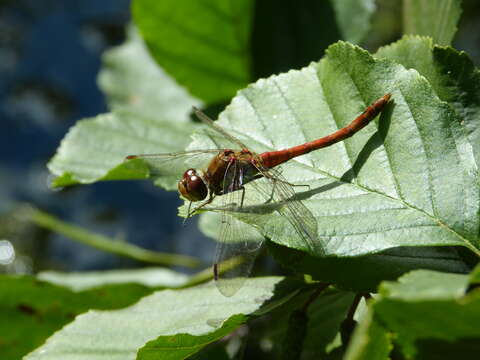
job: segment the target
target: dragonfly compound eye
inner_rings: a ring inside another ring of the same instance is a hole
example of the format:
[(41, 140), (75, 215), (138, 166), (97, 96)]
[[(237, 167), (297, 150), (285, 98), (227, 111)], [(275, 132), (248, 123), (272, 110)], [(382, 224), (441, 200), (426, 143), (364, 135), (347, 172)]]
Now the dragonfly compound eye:
[(188, 169), (183, 175), (182, 179), (178, 182), (178, 189), (181, 195), (185, 198), (191, 201), (198, 201), (202, 200), (206, 198), (208, 194), (208, 190), (202, 178), (198, 175), (194, 169)]

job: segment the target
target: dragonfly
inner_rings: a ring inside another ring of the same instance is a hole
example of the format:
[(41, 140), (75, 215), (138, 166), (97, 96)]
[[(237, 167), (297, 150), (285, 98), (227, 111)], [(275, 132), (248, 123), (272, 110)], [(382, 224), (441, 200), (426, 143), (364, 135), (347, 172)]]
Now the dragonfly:
[[(213, 276), (218, 289), (225, 296), (233, 296), (241, 287), (250, 273), (256, 257), (261, 247), (264, 237), (255, 236), (240, 228), (239, 221), (231, 216), (232, 212), (241, 212), (244, 207), (246, 184), (251, 184), (254, 191), (261, 195), (265, 202), (272, 202), (278, 204), (275, 210), (289, 222), (305, 247), (313, 253), (322, 253), (323, 249), (318, 238), (317, 223), (313, 214), (302, 202), (295, 197), (295, 185), (288, 182), (278, 170), (278, 166), (294, 158), (331, 145), (350, 137), (362, 129), (383, 110), (391, 98), (391, 94), (387, 93), (371, 104), (348, 125), (324, 137), (282, 150), (269, 151), (258, 154), (252, 151), (238, 139), (230, 134), (197, 108), (193, 108), (196, 116), (219, 136), (233, 144), (236, 148), (197, 150), (173, 153), (132, 155), (127, 156), (127, 160), (142, 159), (151, 170), (151, 174), (161, 176), (168, 164), (179, 161), (183, 164), (188, 164), (190, 160), (206, 154), (210, 157), (205, 168), (201, 170), (190, 168), (186, 169), (178, 182), (178, 190), (181, 196), (189, 202), (187, 218), (197, 213), (199, 209), (206, 208), (217, 196), (222, 198), (222, 206), (214, 209), (222, 213), (213, 267)], [(192, 203), (200, 204), (192, 209)]]

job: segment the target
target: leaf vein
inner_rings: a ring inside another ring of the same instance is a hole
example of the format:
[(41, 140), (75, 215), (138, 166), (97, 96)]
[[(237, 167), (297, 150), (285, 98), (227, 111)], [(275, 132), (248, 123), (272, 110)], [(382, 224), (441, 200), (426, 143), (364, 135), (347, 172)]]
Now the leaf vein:
[(344, 237), (356, 236), (360, 235), (379, 234), (377, 233), (382, 234), (386, 232), (388, 232), (407, 229), (413, 229), (423, 227), (430, 227), (437, 228), (438, 226), (434, 224), (407, 224), (409, 225), (388, 228), (384, 228), (372, 231), (357, 232), (345, 233), (337, 233), (329, 235), (327, 234), (321, 234), (318, 236), (322, 236), (332, 238), (341, 236)]
[(390, 208), (386, 207), (384, 208), (369, 209), (362, 211), (356, 211), (339, 213), (333, 214), (317, 215), (318, 218), (338, 217), (347, 216), (345, 215), (354, 216), (361, 215), (370, 214), (378, 212), (382, 212), (398, 210), (410, 210), (408, 211), (412, 210), (406, 207), (392, 207)]

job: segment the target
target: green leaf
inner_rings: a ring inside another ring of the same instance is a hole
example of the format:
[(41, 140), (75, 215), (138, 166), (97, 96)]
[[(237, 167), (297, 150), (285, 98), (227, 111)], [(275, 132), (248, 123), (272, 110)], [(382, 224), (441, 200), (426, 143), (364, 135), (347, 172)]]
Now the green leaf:
[(469, 277), (465, 275), (441, 273), (433, 271), (423, 270), (418, 270), (402, 276), (397, 282), (384, 282), (380, 288), (381, 294), (392, 299), (400, 299), (413, 302), (417, 300), (421, 301), (432, 300), (448, 300), (458, 298), (464, 294), (468, 286)]
[(389, 355), (393, 347), (390, 336), (386, 330), (375, 318), (370, 308), (368, 312), (357, 327), (345, 354), (345, 360), (386, 360), (390, 359)]
[(408, 34), (426, 35), (432, 37), (435, 43), (442, 45), (449, 45), (451, 42), (457, 30), (457, 23), (459, 20), (461, 12), (461, 0), (438, 0), (434, 1), (428, 0), (403, 0), (404, 7), (403, 11), (404, 33)]
[(345, 40), (354, 43), (359, 43), (364, 39), (370, 28), (370, 19), (375, 10), (375, 0), (333, 0), (331, 3), (335, 10), (335, 14), (344, 39)]
[(132, 7), (134, 19), (155, 60), (182, 85), (186, 87), (191, 93), (208, 103), (214, 103), (230, 99), (239, 88), (246, 86), (250, 80), (250, 35), (253, 10), (251, 0), (239, 0), (232, 2), (217, 0), (205, 2), (190, 0), (181, 2), (170, 0), (134, 0)]
[(212, 282), (203, 285), (182, 290), (164, 290), (144, 298), (131, 307), (116, 311), (101, 312), (91, 311), (78, 317), (70, 324), (55, 334), (41, 347), (29, 355), (25, 359), (50, 359), (65, 358), (66, 354), (71, 354), (71, 359), (88, 356), (90, 360), (103, 359), (108, 352), (110, 359), (134, 359), (139, 348), (138, 359), (164, 358), (169, 359), (181, 359), (200, 350), (204, 346), (224, 336), (248, 320), (250, 316), (271, 310), (289, 300), (298, 291), (292, 289), (288, 282), (278, 277), (263, 278), (249, 279), (244, 286), (235, 296), (227, 298), (221, 295)]
[(201, 350), (207, 345), (227, 335), (245, 323), (248, 318), (242, 315), (234, 315), (224, 322), (224, 324), (218, 329), (205, 335), (196, 336), (194, 335), (180, 333), (174, 336), (161, 336), (156, 339), (149, 342), (139, 350), (137, 358), (143, 360), (153, 360), (161, 358), (166, 360), (183, 359)]
[(378, 341), (382, 338), (384, 343), (390, 339), (401, 352), (405, 358), (434, 359), (467, 358), (475, 358), (480, 348), (480, 330), (477, 325), (480, 320), (480, 293), (477, 288), (465, 295), (470, 277), (466, 275), (449, 274), (430, 271), (418, 270), (401, 277), (397, 282), (384, 282), (380, 288), (380, 296), (372, 300), (369, 313), (356, 330), (349, 349), (347, 359), (370, 359), (379, 347)]
[(142, 297), (151, 293), (153, 290), (138, 284), (111, 284), (86, 291), (74, 292), (65, 288), (44, 282), (29, 276), (12, 276), (0, 275), (0, 359), (5, 360), (16, 360), (43, 343), (52, 333), (71, 321), (79, 314), (91, 309), (118, 309), (132, 304)]
[(480, 320), (480, 293), (477, 289), (464, 296), (468, 279), (467, 275), (442, 274), (425, 271), (416, 271), (401, 278), (398, 283), (385, 283), (381, 288), (382, 297), (374, 306), (375, 315), (384, 327), (395, 334), (395, 341), (399, 346), (406, 357), (417, 358), (433, 358), (438, 355), (442, 358), (451, 358), (452, 353), (461, 358), (474, 358), (479, 351), (480, 335), (480, 330), (477, 325)]
[(189, 357), (190, 360), (201, 360), (205, 359), (214, 360), (232, 360), (232, 356), (227, 352), (226, 344), (221, 342), (217, 342), (213, 344), (211, 344), (197, 353)]
[[(190, 121), (189, 114), (193, 105), (199, 102), (191, 97), (170, 78), (152, 61), (138, 36), (131, 32), (129, 40), (126, 44), (107, 52), (104, 57), (105, 67), (100, 76), (100, 82), (115, 112), (79, 121), (66, 135), (55, 155), (48, 165), (50, 171), (59, 177), (54, 181), (53, 186), (63, 186), (79, 183), (90, 183), (101, 180), (138, 179), (147, 178), (149, 173), (144, 163), (137, 161), (124, 162), (125, 156), (134, 154), (168, 152), (182, 150), (186, 145), (190, 134), (197, 126)], [(168, 188), (174, 188), (178, 179), (171, 177), (165, 177), (160, 180), (162, 185)]]
[(476, 171), (477, 166), (480, 162), (480, 132), (478, 126), (480, 115), (480, 72), (474, 65), (472, 61), (465, 52), (460, 52), (450, 47), (434, 46), (430, 38), (414, 37), (406, 36), (397, 42), (379, 49), (375, 56), (382, 58), (387, 58), (395, 61), (408, 68), (413, 68), (426, 77), (438, 97), (449, 104), (455, 111), (461, 120), (460, 124), (468, 139), (465, 145), (464, 156), (469, 156), (473, 151), (474, 162), (471, 166), (472, 171)]
[[(389, 60), (376, 60), (366, 52), (347, 43), (341, 42), (331, 46), (323, 60), (299, 71), (295, 71), (261, 80), (240, 91), (219, 118), (219, 124), (257, 153), (290, 147), (328, 134), (348, 124), (371, 103), (385, 93), (391, 92), (393, 100), (382, 116), (351, 138), (327, 148), (292, 160), (283, 165), (283, 172), (288, 182), (299, 185), (308, 185), (311, 189), (306, 191), (297, 190), (297, 195), (312, 212), (318, 223), (319, 239), (327, 255), (346, 257), (370, 254), (398, 246), (439, 246), (456, 245), (465, 246), (479, 255), (478, 182), (474, 159), (464, 151), (474, 146), (462, 130), (460, 119), (450, 106), (440, 100), (424, 77)], [(263, 204), (263, 200), (248, 183), (246, 187), (245, 211), (231, 214), (259, 228), (263, 234), (278, 244), (309, 252), (314, 256), (324, 255), (308, 249), (290, 224), (274, 211), (277, 205)], [(189, 148), (231, 147), (224, 137), (213, 135), (197, 134)], [(478, 127), (478, 121), (472, 124), (473, 131)]]
[(189, 95), (155, 63), (145, 46), (135, 27), (129, 27), (127, 40), (123, 45), (115, 47), (103, 53), (102, 58), (102, 67), (98, 77), (98, 85), (107, 97), (110, 108), (114, 110), (123, 110), (148, 118), (155, 119), (161, 116), (183, 122), (185, 114), (179, 114), (179, 110), (190, 112), (192, 105), (198, 105), (199, 101)]
[[(322, 358), (326, 356), (328, 343), (329, 345), (338, 333), (342, 322), (345, 318), (355, 294), (348, 292), (329, 290), (313, 302), (309, 308), (308, 313), (308, 326), (303, 348), (303, 355), (312, 358)], [(282, 333), (286, 327), (282, 324), (277, 326), (277, 331)], [(277, 337), (275, 342), (276, 346), (281, 346), (282, 337)]]
[[(240, 92), (221, 115), (219, 123), (228, 131), (245, 143), (251, 150), (259, 152), (276, 150), (300, 144), (328, 134), (348, 124), (371, 103), (385, 93), (392, 92), (392, 102), (381, 117), (354, 136), (345, 141), (287, 162), (282, 168), (288, 182), (311, 187), (307, 191), (297, 188), (297, 196), (310, 208), (318, 223), (319, 239), (325, 251), (321, 254), (311, 250), (311, 255), (332, 255), (343, 257), (366, 255), (401, 246), (437, 246), (456, 245), (465, 246), (479, 255), (479, 202), (477, 162), (472, 153), (477, 146), (474, 138), (479, 134), (477, 118), (471, 118), (466, 132), (460, 112), (439, 99), (427, 80), (415, 71), (408, 70), (393, 61), (374, 58), (363, 49), (341, 42), (330, 47), (325, 58), (304, 69), (260, 80)], [(247, 185), (245, 211), (232, 214), (241, 220), (253, 225), (273, 241), (291, 248), (309, 251), (292, 226), (273, 210), (282, 204), (267, 204)], [(151, 122), (145, 122), (131, 115), (122, 122), (108, 121), (113, 126), (123, 126), (130, 122), (132, 128), (140, 127), (146, 138), (137, 137), (132, 146), (132, 152), (155, 152), (164, 148), (161, 141), (170, 141), (171, 130), (162, 132)], [(224, 137), (204, 131), (195, 135), (190, 149), (231, 147)], [(105, 157), (96, 150), (90, 152), (76, 148), (69, 134), (58, 154), (65, 154), (65, 149), (87, 163)], [(125, 154), (123, 136), (132, 136), (130, 131), (101, 142), (103, 147), (114, 143), (121, 159)], [(168, 176), (159, 178), (163, 186), (172, 187), (182, 172), (173, 175), (170, 163), (167, 168)], [(98, 136), (87, 131), (76, 137), (81, 143)], [(175, 167), (182, 170), (195, 165), (180, 159)], [(149, 168), (138, 159), (119, 166), (132, 166)], [(154, 133), (160, 143), (154, 147), (148, 141)], [(104, 162), (102, 171), (111, 171)], [(165, 130), (173, 124), (165, 123)]]
[(473, 284), (479, 284), (480, 282), (480, 264), (476, 266), (470, 275), (470, 283)]

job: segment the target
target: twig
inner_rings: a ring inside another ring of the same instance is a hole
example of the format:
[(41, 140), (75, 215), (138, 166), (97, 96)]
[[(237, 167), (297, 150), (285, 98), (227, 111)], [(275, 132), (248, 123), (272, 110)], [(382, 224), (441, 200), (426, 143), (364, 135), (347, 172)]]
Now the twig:
[(134, 259), (142, 262), (153, 263), (166, 266), (182, 266), (192, 268), (200, 266), (200, 261), (194, 257), (164, 253), (148, 250), (129, 243), (117, 241), (103, 235), (91, 232), (82, 228), (63, 221), (43, 211), (34, 208), (30, 208), (23, 212), (35, 224), (63, 235), (73, 240), (104, 251)]

